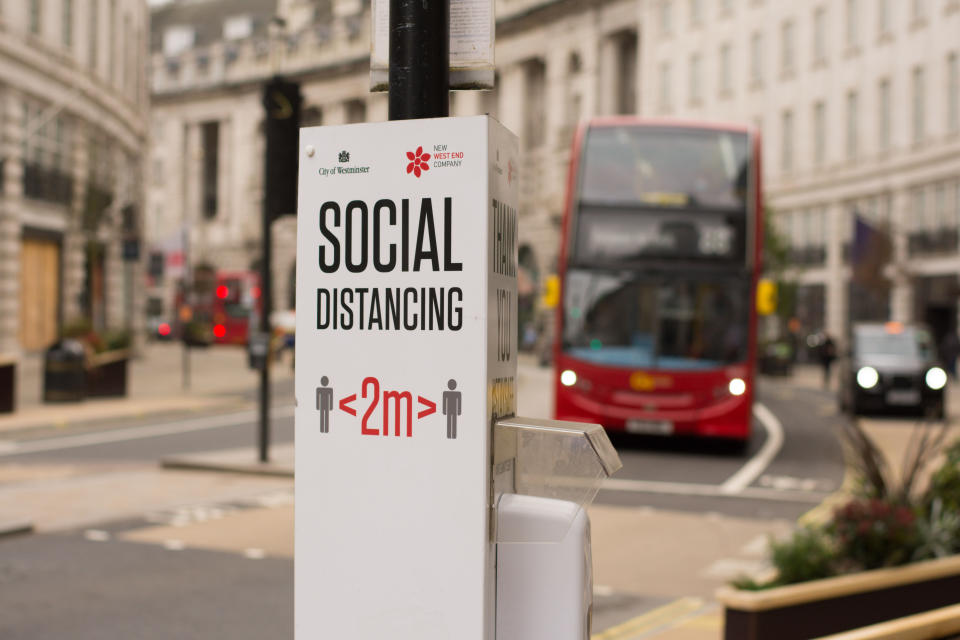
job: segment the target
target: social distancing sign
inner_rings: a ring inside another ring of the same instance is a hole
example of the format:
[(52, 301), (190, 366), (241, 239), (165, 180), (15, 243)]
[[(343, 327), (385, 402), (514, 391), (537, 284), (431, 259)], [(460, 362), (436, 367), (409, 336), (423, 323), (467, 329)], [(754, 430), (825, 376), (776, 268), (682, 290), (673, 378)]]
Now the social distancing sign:
[(309, 128), (301, 130), (297, 260), (296, 395), (296, 638), (389, 638), (393, 640), (490, 640), (494, 632), (494, 551), (490, 519), (492, 422), (516, 410), (517, 139), (494, 120), (484, 116)]

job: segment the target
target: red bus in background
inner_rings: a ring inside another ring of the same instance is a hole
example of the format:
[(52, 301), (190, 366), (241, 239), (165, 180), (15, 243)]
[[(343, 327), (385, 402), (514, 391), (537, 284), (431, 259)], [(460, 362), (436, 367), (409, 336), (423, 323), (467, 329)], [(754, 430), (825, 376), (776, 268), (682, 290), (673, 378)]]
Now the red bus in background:
[(253, 271), (216, 271), (210, 313), (214, 344), (247, 344), (251, 327), (256, 330), (262, 310), (260, 282), (259, 274)]
[(559, 269), (561, 286), (555, 334), (555, 418), (600, 423), (608, 429), (647, 434), (721, 437), (745, 444), (749, 440), (754, 392), (757, 319), (754, 301), (760, 261), (762, 214), (759, 134), (750, 128), (732, 125), (696, 124), (619, 117), (596, 119), (580, 125), (574, 140), (569, 170)]

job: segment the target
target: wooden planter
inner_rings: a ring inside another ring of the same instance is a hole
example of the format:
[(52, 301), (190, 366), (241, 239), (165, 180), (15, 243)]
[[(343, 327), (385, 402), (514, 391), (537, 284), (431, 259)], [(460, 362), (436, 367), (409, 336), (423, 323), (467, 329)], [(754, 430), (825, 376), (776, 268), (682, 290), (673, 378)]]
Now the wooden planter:
[(86, 368), (86, 391), (87, 397), (118, 397), (127, 395), (127, 374), (130, 351), (125, 349), (105, 352), (88, 357)]
[(729, 640), (802, 640), (832, 634), (947, 606), (960, 602), (960, 556), (921, 562), (895, 568), (875, 570), (759, 591), (743, 591), (723, 586), (717, 593), (717, 598), (725, 607), (724, 639)]

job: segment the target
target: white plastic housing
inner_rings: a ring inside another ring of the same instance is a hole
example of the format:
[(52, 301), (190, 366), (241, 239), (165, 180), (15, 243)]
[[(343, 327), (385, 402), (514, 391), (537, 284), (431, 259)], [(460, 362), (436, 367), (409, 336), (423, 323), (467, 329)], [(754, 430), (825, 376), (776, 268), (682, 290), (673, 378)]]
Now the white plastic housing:
[(588, 640), (590, 636), (593, 585), (589, 518), (583, 508), (573, 502), (525, 495), (505, 494), (499, 499), (497, 517), (498, 539), (515, 541), (532, 540), (559, 540), (559, 542), (498, 542), (497, 547), (497, 583), (496, 640)]

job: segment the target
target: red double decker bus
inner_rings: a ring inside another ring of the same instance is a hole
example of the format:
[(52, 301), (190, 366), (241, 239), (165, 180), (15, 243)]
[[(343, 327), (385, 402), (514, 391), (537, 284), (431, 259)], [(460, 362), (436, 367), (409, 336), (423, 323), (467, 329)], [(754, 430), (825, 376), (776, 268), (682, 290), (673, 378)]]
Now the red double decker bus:
[(575, 136), (569, 172), (560, 261), (561, 301), (557, 308), (554, 354), (555, 368), (555, 416), (559, 419), (602, 423), (608, 429), (647, 434), (712, 436), (747, 443), (751, 432), (757, 324), (754, 298), (760, 260), (762, 213), (759, 135), (753, 129), (732, 125), (697, 124), (619, 117), (596, 119), (582, 125)]

